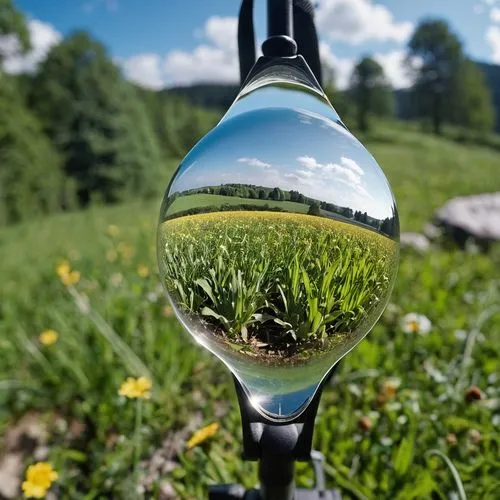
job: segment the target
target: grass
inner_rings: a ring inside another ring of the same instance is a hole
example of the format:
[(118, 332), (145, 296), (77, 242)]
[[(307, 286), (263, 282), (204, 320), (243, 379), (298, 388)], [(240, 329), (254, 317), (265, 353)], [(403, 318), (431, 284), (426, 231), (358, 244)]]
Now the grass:
[(162, 224), (159, 251), (162, 273), (167, 289), (184, 313), (223, 338), (243, 345), (239, 352), (244, 354), (248, 348), (252, 356), (272, 352), (278, 364), (284, 357), (301, 353), (301, 360), (311, 356), (316, 346), (319, 350), (328, 338), (336, 349), (359, 338), (358, 328), (370, 328), (377, 313), (387, 300), (397, 262), (397, 248), (392, 240), (356, 225), (300, 214), (243, 211), (205, 214), (170, 220)]
[[(155, 271), (155, 228), (160, 202), (105, 208), (58, 216), (0, 230), (2, 265), (0, 296), (0, 435), (30, 410), (49, 426), (49, 459), (61, 476), (55, 486), (61, 498), (139, 498), (132, 473), (136, 443), (140, 442), (139, 481), (157, 499), (161, 482), (168, 482), (180, 498), (204, 498), (208, 484), (237, 481), (251, 487), (257, 481), (255, 464), (240, 462), (239, 415), (228, 370), (192, 343), (172, 316)], [(342, 361), (340, 370), (324, 392), (315, 430), (314, 445), (326, 455), (328, 484), (341, 489), (345, 498), (446, 498), (463, 490), (469, 499), (496, 499), (500, 486), (500, 372), (500, 249), (497, 245), (486, 255), (437, 248), (425, 254), (403, 250), (391, 305), (368, 337)], [(419, 230), (439, 205), (452, 196), (500, 190), (499, 154), (493, 150), (429, 137), (408, 129), (381, 125), (366, 142), (388, 176), (399, 204), (402, 230)], [(153, 398), (142, 403), (142, 424), (136, 437), (136, 407), (117, 393), (126, 376), (141, 376), (145, 369), (153, 381)], [(433, 324), (426, 336), (403, 334), (399, 323), (404, 314), (414, 311), (426, 315)], [(186, 444), (193, 431), (216, 420), (221, 427), (211, 439), (188, 451)], [(80, 282), (70, 289), (62, 284), (54, 270), (63, 257), (81, 274)], [(49, 327), (59, 332), (56, 344), (43, 347), (37, 339), (40, 332)], [(298, 466), (298, 484), (309, 487), (313, 478), (307, 465)], [(464, 395), (470, 385), (478, 385), (484, 398), (468, 403)], [(32, 452), (24, 455), (26, 465), (35, 462)]]
[(280, 201), (253, 199), (249, 200), (249, 198), (233, 197), (209, 194), (195, 194), (180, 197), (174, 200), (168, 211), (170, 216), (194, 207), (213, 207), (225, 205), (234, 206), (251, 203), (253, 205), (261, 207), (266, 206), (280, 208), (285, 211), (301, 213), (307, 213), (309, 206), (305, 204), (289, 201)]

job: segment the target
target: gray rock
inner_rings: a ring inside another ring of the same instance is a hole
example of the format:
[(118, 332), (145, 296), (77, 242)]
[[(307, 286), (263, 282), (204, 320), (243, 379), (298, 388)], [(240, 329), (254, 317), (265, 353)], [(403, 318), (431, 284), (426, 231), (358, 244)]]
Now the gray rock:
[(430, 243), (428, 239), (422, 234), (414, 232), (407, 232), (405, 233), (401, 233), (400, 238), (401, 247), (405, 248), (406, 247), (412, 248), (418, 251), (423, 252), (427, 251), (430, 247)]
[(444, 229), (444, 234), (452, 239), (464, 249), (467, 242), (472, 240), (482, 247), (487, 247), (492, 241), (500, 241), (500, 192), (463, 197), (457, 197), (450, 200), (438, 210), (435, 215), (435, 219), (436, 225)]

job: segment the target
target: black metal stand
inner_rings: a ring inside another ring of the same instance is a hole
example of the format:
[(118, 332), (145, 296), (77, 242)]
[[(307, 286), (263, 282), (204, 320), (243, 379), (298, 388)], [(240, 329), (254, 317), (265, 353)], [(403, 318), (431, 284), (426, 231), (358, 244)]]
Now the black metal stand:
[[(243, 450), (242, 459), (259, 462), (259, 476), (260, 488), (246, 490), (242, 485), (221, 485), (210, 487), (208, 500), (341, 500), (339, 492), (325, 489), (325, 483), (322, 454), (316, 451), (311, 451), (314, 423), (323, 386), (333, 373), (333, 368), (304, 411), (295, 418), (284, 423), (267, 418), (253, 407), (244, 389), (238, 380), (234, 378), (241, 413), (243, 436)], [(293, 37), (293, 0), (268, 0), (268, 38), (262, 46), (263, 53), (268, 63), (273, 63), (273, 58), (288, 58), (297, 56), (297, 45)], [(294, 461), (311, 461), (315, 471), (315, 489), (296, 489), (294, 478)], [(240, 21), (242, 13), (251, 15), (253, 3), (249, 0), (243, 0)], [(245, 42), (250, 34), (253, 40), (253, 26), (252, 30), (239, 30), (240, 42)], [(253, 59), (249, 57), (242, 66), (242, 80), (249, 62)]]
[[(243, 388), (237, 379), (234, 379), (241, 412), (243, 436), (243, 460), (259, 461), (259, 473), (260, 489), (245, 490), (241, 485), (223, 485), (211, 487), (208, 500), (341, 500), (339, 492), (325, 489), (322, 454), (316, 451), (311, 451), (314, 423), (321, 395), (321, 386), (317, 391), (313, 399), (303, 413), (287, 423), (274, 422), (261, 415), (251, 404)], [(315, 470), (316, 484), (314, 489), (296, 489), (294, 479), (294, 461), (311, 461)], [(325, 381), (332, 375), (332, 371)]]

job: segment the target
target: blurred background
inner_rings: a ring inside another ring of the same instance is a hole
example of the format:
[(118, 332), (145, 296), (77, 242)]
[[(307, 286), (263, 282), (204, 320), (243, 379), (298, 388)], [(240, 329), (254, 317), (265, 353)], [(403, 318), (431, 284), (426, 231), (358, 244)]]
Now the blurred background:
[[(255, 464), (240, 462), (240, 420), (231, 378), (219, 362), (193, 345), (176, 321), (156, 275), (155, 234), (160, 202), (170, 177), (187, 151), (218, 122), (238, 92), (237, 1), (77, 0), (70, 1), (0, 0), (0, 498), (42, 497), (53, 498), (204, 498), (209, 484), (239, 481), (249, 487), (256, 483)], [(318, 0), (315, 6), (325, 92), (348, 127), (371, 151), (389, 179), (399, 205), (403, 246), (399, 275), (389, 307), (371, 334), (345, 360), (324, 393), (317, 420), (314, 446), (325, 454), (328, 484), (340, 489), (345, 498), (499, 498), (500, 484), (500, 16), (500, 0), (422, 0), (414, 3), (391, 0)], [(258, 46), (266, 38), (265, 1), (256, 0), (254, 16)], [(306, 465), (299, 467), (298, 484), (310, 487), (314, 478)]]

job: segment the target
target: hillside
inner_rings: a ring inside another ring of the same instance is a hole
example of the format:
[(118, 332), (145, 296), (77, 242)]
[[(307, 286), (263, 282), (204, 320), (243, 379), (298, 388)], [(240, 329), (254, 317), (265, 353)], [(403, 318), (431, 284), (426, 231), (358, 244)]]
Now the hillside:
[[(131, 467), (137, 441), (136, 405), (117, 394), (126, 377), (147, 373), (153, 381), (152, 399), (142, 401), (141, 444), (137, 445), (140, 477), (148, 477), (162, 453), (168, 453), (168, 475), (153, 475), (154, 487), (167, 477), (176, 498), (206, 498), (206, 484), (237, 481), (251, 487), (257, 481), (254, 464), (240, 462), (241, 438), (239, 414), (230, 373), (214, 358), (193, 343), (176, 320), (164, 294), (156, 270), (155, 233), (160, 197), (145, 204), (126, 204), (52, 216), (0, 230), (2, 253), (2, 286), (0, 290), (0, 344), (2, 351), (0, 405), (0, 428), (7, 432), (23, 414), (47, 423), (48, 437), (46, 452), (60, 474), (58, 494), (64, 498), (125, 498), (133, 486)], [(490, 498), (498, 488), (498, 410), (492, 405), (500, 396), (496, 375), (498, 370), (500, 315), (492, 316), (500, 301), (498, 278), (500, 249), (497, 245), (488, 255), (436, 247), (425, 254), (403, 249), (391, 305), (371, 334), (343, 361), (332, 382), (326, 386), (316, 424), (314, 446), (325, 454), (327, 484), (341, 489), (344, 498), (400, 498), (442, 498), (450, 498), (457, 488), (449, 469), (429, 453), (444, 453), (457, 469), (469, 498)], [(401, 123), (391, 126), (380, 122), (374, 135), (364, 140), (388, 176), (399, 205), (402, 231), (420, 230), (436, 208), (451, 197), (499, 189), (498, 154), (491, 149), (422, 134)], [(403, 333), (401, 325), (406, 314), (413, 312), (427, 316), (432, 326), (426, 335)], [(213, 422), (221, 423), (215, 435), (191, 451), (184, 445), (195, 430)], [(61, 281), (62, 259), (77, 273), (70, 287)], [(488, 399), (471, 403), (464, 396), (474, 383)], [(49, 328), (58, 333), (54, 345), (41, 344), (40, 333)], [(310, 476), (304, 467), (297, 468), (299, 486), (309, 485)], [(479, 444), (470, 440), (480, 434)]]
[[(209, 84), (198, 84), (190, 86), (181, 86), (168, 89), (161, 92), (173, 95), (182, 96), (186, 98), (194, 104), (212, 109), (227, 109), (234, 99), (237, 94), (239, 87), (238, 85), (232, 85), (211, 83)], [(500, 66), (482, 62), (477, 62), (477, 64), (484, 73), (488, 84), (492, 90), (494, 105), (496, 113), (496, 130), (500, 132)], [(394, 91), (396, 106), (396, 115), (399, 119), (408, 120), (415, 118), (412, 110), (411, 97), (411, 91), (402, 89)]]

